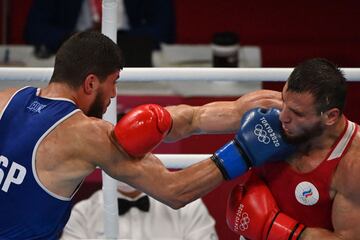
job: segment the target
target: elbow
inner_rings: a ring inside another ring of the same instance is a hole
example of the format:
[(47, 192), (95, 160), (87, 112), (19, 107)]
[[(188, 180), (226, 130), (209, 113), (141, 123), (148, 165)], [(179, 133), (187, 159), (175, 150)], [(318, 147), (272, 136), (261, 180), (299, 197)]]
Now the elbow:
[[(181, 181), (182, 175), (178, 175), (178, 171), (171, 172), (166, 170), (161, 177), (157, 178), (158, 180), (161, 179), (156, 185), (158, 186), (155, 191), (152, 189), (153, 196), (168, 206), (174, 209), (178, 209), (183, 207), (189, 203), (200, 197), (201, 197), (201, 192), (199, 192), (197, 188), (192, 187), (192, 185), (187, 183), (189, 181)], [(166, 179), (166, 181), (163, 180)]]
[(168, 195), (167, 199), (166, 204), (167, 205), (173, 209), (177, 210), (183, 207), (189, 203), (196, 199), (196, 197), (191, 194), (191, 193), (180, 190), (179, 189), (178, 187), (174, 186), (169, 186), (167, 193)]

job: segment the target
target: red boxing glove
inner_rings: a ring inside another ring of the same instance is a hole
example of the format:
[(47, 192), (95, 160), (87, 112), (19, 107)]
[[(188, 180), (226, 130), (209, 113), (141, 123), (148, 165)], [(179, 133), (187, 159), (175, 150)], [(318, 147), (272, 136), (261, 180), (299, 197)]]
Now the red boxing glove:
[(234, 188), (229, 196), (226, 216), (228, 225), (232, 231), (249, 239), (270, 240), (293, 240), (298, 239), (305, 228), (305, 226), (285, 214), (281, 213), (268, 187), (254, 174), (252, 174), (246, 183), (241, 183)]
[(170, 114), (167, 110), (160, 106), (155, 104), (147, 104), (145, 105), (141, 105), (133, 109), (120, 119), (120, 121), (115, 125), (114, 132), (115, 138), (120, 146), (131, 156), (136, 157), (141, 157), (150, 152), (162, 141), (170, 130), (172, 125), (172, 119)]

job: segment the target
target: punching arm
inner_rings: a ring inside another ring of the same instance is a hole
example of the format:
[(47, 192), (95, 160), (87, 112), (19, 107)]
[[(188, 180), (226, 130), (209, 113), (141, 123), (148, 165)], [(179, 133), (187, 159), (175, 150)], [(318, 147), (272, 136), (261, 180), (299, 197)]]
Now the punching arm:
[(116, 141), (125, 152), (131, 156), (136, 157), (141, 157), (150, 152), (165, 138), (172, 126), (172, 119), (168, 111), (160, 106), (155, 104), (148, 104), (139, 106), (133, 109), (128, 113), (116, 124), (112, 135)]
[(212, 159), (219, 168), (225, 179), (233, 179), (241, 175), (254, 166), (259, 166), (269, 161), (282, 160), (286, 159), (294, 150), (294, 146), (287, 144), (282, 134), (282, 129), (279, 117), (280, 110), (276, 109), (269, 109), (257, 108), (251, 110), (244, 114), (240, 124), (240, 128), (235, 136), (234, 140), (230, 141), (218, 150), (212, 157)]
[(176, 141), (194, 134), (216, 133), (234, 133), (239, 127), (239, 123), (244, 113), (251, 109), (259, 107), (266, 108), (281, 108), (282, 102), (280, 93), (275, 91), (265, 90), (260, 90), (251, 92), (244, 95), (234, 101), (219, 101), (213, 102), (200, 106), (178, 105), (165, 107), (170, 113), (173, 119), (174, 127), (166, 138), (166, 141)]

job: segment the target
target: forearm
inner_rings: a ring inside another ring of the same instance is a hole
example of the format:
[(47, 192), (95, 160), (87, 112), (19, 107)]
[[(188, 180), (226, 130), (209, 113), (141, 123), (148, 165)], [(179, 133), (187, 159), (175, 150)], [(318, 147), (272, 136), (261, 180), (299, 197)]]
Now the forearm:
[(234, 102), (215, 102), (200, 106), (190, 106), (186, 105), (170, 106), (166, 108), (170, 113), (173, 119), (173, 127), (166, 139), (166, 141), (175, 141), (196, 134), (201, 134), (205, 133), (210, 134), (215, 134), (228, 133), (236, 131), (238, 127), (241, 115), (239, 115)]
[(197, 107), (181, 104), (182, 105), (170, 106), (169, 106), (165, 108), (169, 111), (172, 118), (172, 127), (170, 131), (165, 139), (165, 141), (169, 142), (176, 141), (191, 135), (194, 134), (199, 131), (196, 127), (195, 122), (195, 117), (197, 109)]
[(166, 169), (164, 165), (153, 155), (149, 155), (140, 161), (132, 162), (138, 166), (132, 169), (137, 169), (137, 172), (132, 171), (132, 176), (127, 176), (125, 182), (126, 182), (167, 205), (175, 209), (179, 208), (198, 198), (203, 196), (217, 186), (224, 180), (221, 173), (213, 162), (209, 159), (200, 162), (182, 170), (172, 172)]
[(230, 133), (234, 132), (239, 128), (239, 124), (243, 114), (251, 109), (259, 107), (266, 108), (281, 108), (282, 105), (281, 94), (278, 92), (267, 90), (259, 90), (247, 94), (239, 98), (235, 101), (221, 101), (209, 103), (202, 106), (195, 107), (186, 105), (170, 106), (166, 108), (170, 113), (173, 119), (173, 126), (171, 131), (165, 141), (175, 141), (194, 134), (208, 133), (213, 134)]
[(172, 173), (174, 174), (173, 178), (174, 186), (173, 191), (176, 195), (176, 199), (180, 200), (179, 204), (182, 206), (188, 203), (205, 195), (214, 189), (220, 184), (224, 181), (223, 176), (218, 168), (210, 158), (209, 158), (182, 170)]

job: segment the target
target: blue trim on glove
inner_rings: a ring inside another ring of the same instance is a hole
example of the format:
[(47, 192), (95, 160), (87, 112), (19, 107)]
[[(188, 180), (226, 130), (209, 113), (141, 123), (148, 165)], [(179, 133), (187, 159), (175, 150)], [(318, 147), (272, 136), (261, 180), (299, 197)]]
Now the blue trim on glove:
[(241, 150), (237, 145), (234, 140), (228, 143), (218, 150), (215, 153), (216, 158), (213, 158), (214, 161), (216, 161), (216, 164), (220, 169), (223, 174), (226, 173), (225, 179), (233, 179), (241, 175), (246, 172), (249, 168), (251, 166), (248, 166), (246, 157), (241, 151)]

